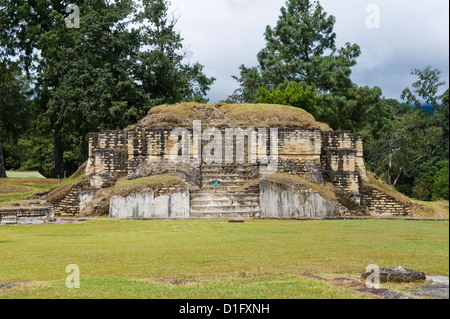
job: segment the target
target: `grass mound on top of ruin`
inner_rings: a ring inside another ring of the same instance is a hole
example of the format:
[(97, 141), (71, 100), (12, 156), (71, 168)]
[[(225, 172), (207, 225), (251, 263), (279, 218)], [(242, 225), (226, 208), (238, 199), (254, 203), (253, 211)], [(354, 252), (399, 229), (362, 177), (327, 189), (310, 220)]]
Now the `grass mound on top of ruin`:
[(246, 128), (251, 127), (257, 128), (258, 127), (270, 128), (277, 127), (298, 127), (310, 129), (319, 129), (325, 131), (329, 131), (332, 129), (326, 124), (317, 122), (311, 114), (302, 109), (290, 106), (265, 104), (229, 104), (225, 103), (207, 104), (203, 104), (191, 102), (186, 102), (173, 105), (162, 105), (152, 108), (149, 113), (145, 118), (138, 122), (138, 125), (145, 127), (157, 128), (178, 127), (192, 127), (193, 120), (201, 120), (203, 125), (219, 128), (234, 127)]
[(283, 173), (276, 173), (269, 175), (265, 175), (263, 179), (279, 185), (287, 186), (291, 186), (299, 188), (309, 188), (315, 191), (320, 194), (324, 198), (333, 200), (337, 200), (336, 194), (333, 189), (333, 185), (331, 183), (327, 183), (324, 185), (314, 183), (300, 176), (287, 174)]
[(115, 185), (112, 190), (112, 196), (126, 196), (137, 193), (147, 191), (162, 189), (167, 188), (178, 189), (185, 188), (186, 184), (182, 181), (180, 177), (173, 175), (167, 174), (169, 175), (157, 175), (141, 178), (130, 180), (119, 180)]

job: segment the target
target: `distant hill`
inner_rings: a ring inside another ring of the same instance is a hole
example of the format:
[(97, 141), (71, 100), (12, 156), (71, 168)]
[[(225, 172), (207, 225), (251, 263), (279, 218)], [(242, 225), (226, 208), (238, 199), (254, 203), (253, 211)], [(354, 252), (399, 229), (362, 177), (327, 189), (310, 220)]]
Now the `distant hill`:
[[(435, 113), (434, 112), (434, 109), (432, 105), (428, 104), (423, 104), (418, 107), (430, 113), (431, 114)], [(416, 106), (413, 104), (412, 103), (411, 108), (413, 108)], [(443, 105), (439, 105), (438, 108), (441, 108), (442, 106)]]

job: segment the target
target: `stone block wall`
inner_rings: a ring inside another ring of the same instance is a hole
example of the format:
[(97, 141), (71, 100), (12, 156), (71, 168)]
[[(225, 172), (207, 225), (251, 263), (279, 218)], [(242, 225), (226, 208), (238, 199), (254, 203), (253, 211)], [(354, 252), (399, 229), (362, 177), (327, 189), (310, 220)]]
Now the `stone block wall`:
[[(86, 171), (91, 187), (100, 188), (110, 186), (120, 177), (126, 176), (130, 179), (172, 173), (182, 173), (186, 180), (202, 188), (202, 166), (211, 169), (202, 159), (201, 153), (209, 149), (211, 140), (202, 138), (203, 131), (199, 134), (195, 134), (195, 123), (193, 127), (180, 129), (182, 136), (171, 136), (173, 129), (150, 129), (138, 126), (128, 131), (110, 131), (99, 133), (91, 133), (89, 141), (90, 145), (88, 166)], [(292, 128), (281, 128), (276, 131), (278, 149), (276, 153), (278, 157), (277, 172), (302, 176), (308, 180), (322, 185), (326, 182), (331, 182), (355, 203), (375, 214), (383, 209), (390, 214), (404, 214), (407, 210), (375, 190), (367, 190), (362, 194), (362, 186), (368, 179), (363, 159), (363, 146), (362, 135), (343, 131), (323, 131), (316, 129)], [(266, 130), (265, 140), (258, 137), (259, 129), (246, 129), (247, 135), (242, 139), (233, 136), (233, 132), (222, 130), (213, 133), (223, 139), (216, 144), (219, 149), (217, 161), (225, 165), (230, 159), (230, 144), (233, 148), (232, 160), (236, 161), (237, 155), (244, 155), (244, 162), (236, 164), (250, 166), (254, 178), (261, 177), (261, 168), (268, 165), (261, 157), (263, 151), (269, 157), (272, 143), (270, 129)], [(185, 141), (188, 152), (184, 155), (180, 149), (176, 155), (170, 153)], [(249, 153), (252, 159), (249, 163)]]
[(89, 178), (91, 186), (97, 188), (101, 188), (108, 187), (114, 184), (119, 177), (127, 175), (128, 156), (126, 147), (128, 142), (127, 131), (107, 131), (100, 133), (91, 133), (89, 137), (89, 153), (88, 162), (86, 170), (86, 176)]
[(320, 130), (306, 129), (283, 129), (279, 131), (278, 172), (301, 176), (313, 182), (320, 184), (324, 184), (321, 162), (322, 144), (322, 138)]
[(32, 208), (24, 208), (10, 209), (0, 210), (0, 225), (19, 224), (41, 224), (54, 221), (53, 207), (34, 207)]
[[(178, 142), (177, 140), (171, 140), (170, 137), (172, 130), (166, 129), (160, 129), (154, 130), (150, 129), (136, 128), (135, 130), (128, 133), (127, 154), (128, 158), (127, 167), (127, 175), (131, 179), (153, 175), (158, 175), (177, 172), (186, 174), (187, 179), (199, 185), (200, 171), (200, 163), (195, 164), (193, 161), (193, 142), (190, 143), (189, 148), (192, 152), (188, 155), (189, 159), (186, 163), (174, 160), (171, 151)], [(189, 140), (192, 141), (192, 129), (188, 133)]]
[(360, 182), (368, 179), (363, 159), (363, 150), (362, 135), (343, 131), (332, 131), (328, 132), (322, 132), (322, 137), (323, 143), (322, 148), (321, 159), (322, 167), (325, 179), (333, 183), (359, 202), (361, 197), (360, 188)]
[(110, 202), (110, 217), (113, 218), (125, 219), (148, 218), (160, 218), (164, 219), (185, 218), (189, 218), (189, 201), (190, 199), (188, 190), (181, 190), (163, 194), (158, 194), (153, 191), (144, 192), (123, 197), (113, 197)]
[[(190, 180), (200, 185), (201, 168), (199, 146), (203, 152), (210, 140), (201, 140), (201, 135), (194, 139), (193, 129), (184, 129), (189, 140), (188, 145), (189, 153), (186, 161), (174, 161), (171, 151), (179, 141), (170, 139), (173, 129), (147, 129), (137, 126), (129, 131), (110, 131), (99, 133), (91, 133), (89, 141), (89, 158), (87, 172), (91, 186), (99, 188), (111, 185), (121, 176), (127, 176), (132, 179), (152, 175), (164, 174), (174, 172), (184, 172)], [(352, 134), (348, 132), (325, 132), (315, 129), (291, 128), (278, 129), (278, 172), (303, 176), (313, 182), (323, 184), (325, 180), (330, 181), (357, 197), (359, 193), (359, 179), (365, 180), (366, 176), (363, 159), (362, 136), (358, 134)], [(261, 147), (265, 147), (266, 155), (270, 156), (270, 131), (266, 130), (266, 139), (262, 145), (257, 136), (258, 130), (254, 129), (252, 133), (242, 141), (235, 138), (233, 145), (233, 160), (239, 150), (244, 153), (244, 159), (248, 165), (249, 151), (255, 160), (251, 165), (259, 167), (268, 164), (260, 159)], [(222, 163), (226, 161), (227, 139), (227, 133), (222, 129), (221, 134)], [(253, 144), (249, 148), (249, 140)]]
[(260, 184), (260, 196), (261, 216), (265, 218), (314, 218), (335, 217), (339, 216), (339, 205), (336, 201), (325, 198), (315, 191), (306, 187), (299, 189), (298, 186), (294, 187), (283, 186), (269, 182), (271, 181), (262, 180)]
[[(92, 187), (101, 188), (111, 186), (119, 177), (126, 176), (132, 179), (151, 175), (165, 174), (172, 172), (183, 172), (188, 174), (191, 180), (199, 184), (201, 166), (200, 159), (199, 144), (203, 153), (210, 140), (194, 141), (192, 129), (186, 129), (189, 140), (189, 152), (187, 161), (174, 161), (171, 151), (178, 141), (170, 139), (172, 129), (146, 129), (138, 127), (130, 131), (111, 131), (90, 134), (89, 143), (89, 158), (86, 173)], [(278, 129), (278, 172), (300, 175), (314, 182), (324, 184), (321, 164), (322, 136), (319, 130), (296, 128), (298, 129)], [(259, 156), (261, 152), (256, 130), (242, 141), (235, 138), (231, 146), (233, 147), (232, 160), (236, 161), (237, 153), (244, 155), (244, 163), (258, 167), (267, 165), (267, 161), (262, 160)], [(227, 144), (227, 133), (222, 130), (221, 156), (222, 164), (227, 161), (226, 153), (231, 144)], [(268, 129), (265, 144), (266, 155), (270, 157), (270, 134)], [(254, 162), (248, 163), (250, 151)], [(248, 147), (251, 140), (252, 146)]]

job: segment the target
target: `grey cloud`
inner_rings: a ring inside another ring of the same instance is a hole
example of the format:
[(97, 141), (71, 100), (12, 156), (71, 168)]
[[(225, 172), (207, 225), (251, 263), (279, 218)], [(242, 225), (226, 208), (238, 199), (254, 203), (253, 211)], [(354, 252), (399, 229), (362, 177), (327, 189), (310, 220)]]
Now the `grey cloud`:
[[(337, 20), (335, 31), (337, 35), (337, 46), (342, 46), (346, 42), (356, 43), (361, 46), (362, 54), (358, 60), (358, 64), (353, 70), (352, 80), (359, 85), (380, 86), (386, 97), (399, 98), (401, 91), (412, 83), (413, 79), (409, 74), (411, 69), (431, 65), (442, 70), (442, 80), (449, 82), (449, 40), (449, 4), (447, 0), (376, 0), (372, 1), (350, 0), (337, 1), (329, 0), (322, 0), (321, 3), (327, 12), (335, 16)], [(275, 25), (279, 15), (279, 10), (284, 4), (285, 0), (172, 0), (172, 6), (180, 17), (178, 27), (184, 39), (184, 43), (192, 53), (191, 62), (198, 61), (204, 65), (206, 74), (218, 78), (209, 94), (210, 102), (216, 102), (227, 97), (237, 88), (237, 83), (230, 76), (239, 74), (238, 65), (254, 66), (257, 64), (256, 55), (265, 45), (263, 34), (267, 25)], [(380, 29), (367, 29), (365, 22), (368, 15), (366, 8), (370, 3), (380, 6)]]

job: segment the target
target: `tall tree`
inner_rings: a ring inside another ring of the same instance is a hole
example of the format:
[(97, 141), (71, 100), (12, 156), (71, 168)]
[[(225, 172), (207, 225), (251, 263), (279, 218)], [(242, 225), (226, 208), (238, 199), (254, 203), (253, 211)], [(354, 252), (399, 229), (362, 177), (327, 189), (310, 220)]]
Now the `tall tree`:
[(30, 103), (28, 97), (28, 83), (21, 73), (21, 70), (16, 63), (12, 63), (6, 60), (2, 62), (0, 59), (0, 178), (6, 177), (6, 163), (3, 153), (2, 142), (6, 140), (16, 141), (21, 133), (26, 128)]
[[(35, 127), (46, 136), (38, 141), (48, 141), (48, 133), (53, 136), (55, 176), (63, 176), (65, 170), (72, 171), (87, 158), (87, 133), (91, 131), (124, 128), (146, 115), (151, 107), (159, 103), (169, 103), (185, 100), (205, 100), (206, 93), (215, 79), (203, 75), (203, 66), (198, 63), (191, 65), (184, 62), (185, 53), (182, 49), (182, 37), (174, 30), (176, 19), (169, 19), (167, 1), (143, 0), (143, 11), (138, 14), (138, 3), (131, 0), (114, 1), (98, 0), (62, 1), (58, 0), (1, 0), (0, 20), (2, 24), (0, 54), (17, 57), (22, 68), (33, 82), (35, 96), (34, 100), (36, 120)], [(68, 28), (65, 21), (68, 16), (66, 5), (76, 3), (80, 10), (80, 28)], [(26, 161), (29, 168), (33, 164)]]
[[(291, 82), (304, 82), (308, 85), (315, 85), (319, 93), (344, 93), (353, 86), (350, 79), (351, 69), (356, 63), (356, 59), (360, 54), (360, 49), (358, 45), (346, 43), (345, 47), (338, 49), (335, 46), (336, 35), (333, 31), (336, 20), (334, 16), (329, 16), (324, 10), (320, 3), (315, 4), (308, 0), (288, 0), (285, 7), (281, 7), (281, 14), (275, 28), (267, 26), (265, 34), (266, 46), (258, 54), (258, 67), (249, 69), (241, 67), (241, 76), (236, 78), (242, 86), (241, 92), (246, 92), (247, 102), (253, 102), (256, 98), (255, 82), (269, 89)], [(260, 77), (257, 80), (256, 74)]]
[(142, 26), (142, 31), (141, 33), (143, 45), (149, 47), (138, 55), (140, 62), (136, 68), (137, 79), (142, 83), (144, 89), (156, 103), (171, 103), (183, 101), (206, 101), (206, 94), (215, 80), (214, 78), (208, 78), (203, 72), (203, 66), (197, 62), (192, 65), (185, 62), (187, 54), (183, 47), (181, 34), (175, 30), (177, 19), (168, 13), (170, 2), (166, 0), (143, 0), (143, 10), (138, 16), (138, 20)]
[(434, 112), (440, 106), (439, 101), (444, 97), (438, 95), (440, 88), (446, 84), (445, 82), (440, 80), (441, 71), (438, 69), (434, 69), (430, 66), (426, 66), (423, 70), (421, 69), (415, 69), (411, 71), (411, 75), (418, 77), (418, 80), (412, 84), (412, 90), (408, 87), (402, 92), (401, 97), (402, 100), (406, 100), (407, 103), (414, 104), (417, 108), (423, 103), (425, 103), (433, 106)]
[[(409, 89), (403, 90), (402, 98), (407, 102), (402, 104), (394, 100), (382, 100), (377, 104), (377, 108), (371, 108), (366, 112), (368, 120), (363, 130), (366, 139), (365, 150), (365, 158), (370, 169), (376, 173), (392, 186), (410, 196), (424, 200), (430, 200), (434, 198), (442, 198), (441, 186), (445, 181), (449, 157), (449, 139), (448, 128), (449, 124), (448, 99), (448, 89), (443, 95), (439, 96), (440, 87), (444, 84), (439, 79), (440, 71), (427, 66), (424, 70), (415, 69), (414, 74), (420, 74), (419, 80), (413, 83), (414, 92)], [(421, 103), (428, 103), (436, 107), (433, 113), (420, 107)]]
[[(43, 35), (39, 44), (47, 49), (42, 52), (41, 64), (44, 71), (39, 75), (43, 82), (42, 93), (48, 96), (45, 112), (51, 121), (54, 134), (55, 162), (55, 175), (63, 176), (63, 163), (71, 164), (70, 171), (74, 170), (86, 156), (88, 132), (107, 129), (118, 129), (130, 124), (148, 112), (147, 100), (143, 92), (135, 82), (132, 71), (140, 45), (138, 31), (126, 29), (130, 23), (126, 18), (132, 14), (134, 8), (131, 0), (112, 3), (96, 0), (87, 1), (80, 6), (81, 17), (80, 28), (67, 29), (63, 15), (53, 11), (54, 28)], [(74, 150), (71, 144), (84, 146), (79, 158), (73, 155)]]

